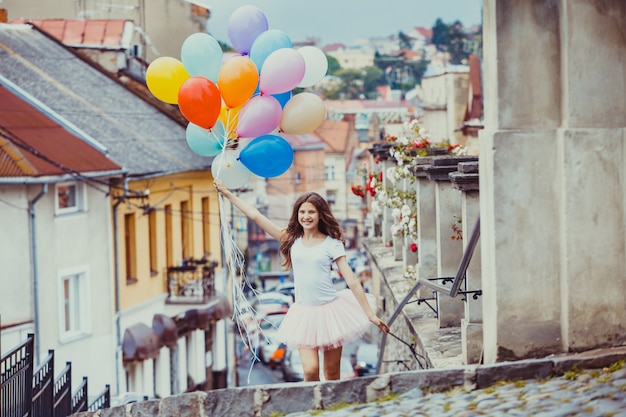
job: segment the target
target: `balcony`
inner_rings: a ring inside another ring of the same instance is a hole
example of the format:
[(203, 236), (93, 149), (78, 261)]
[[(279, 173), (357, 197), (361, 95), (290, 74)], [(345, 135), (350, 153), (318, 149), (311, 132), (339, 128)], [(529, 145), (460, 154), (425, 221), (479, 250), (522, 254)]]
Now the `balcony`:
[(203, 259), (197, 260), (190, 259), (186, 261), (180, 266), (167, 267), (165, 274), (165, 281), (167, 284), (168, 295), (166, 301), (167, 304), (206, 304), (215, 294), (215, 269), (217, 265), (216, 261)]

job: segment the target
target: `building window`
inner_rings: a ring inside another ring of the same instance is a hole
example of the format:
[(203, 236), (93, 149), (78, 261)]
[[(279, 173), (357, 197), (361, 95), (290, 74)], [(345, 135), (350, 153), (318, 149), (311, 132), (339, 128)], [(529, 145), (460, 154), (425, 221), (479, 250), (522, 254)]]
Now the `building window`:
[(210, 237), (211, 226), (209, 209), (210, 211), (209, 198), (205, 197), (201, 199), (202, 211), (202, 223), (203, 245), (203, 253), (208, 256), (210, 253)]
[(84, 187), (82, 183), (70, 182), (65, 183), (60, 183), (55, 185), (55, 214), (60, 215), (79, 212), (85, 210)]
[(127, 213), (124, 218), (125, 248), (125, 257), (126, 279), (127, 284), (129, 284), (137, 282), (136, 241), (136, 234), (135, 213)]
[(172, 205), (168, 204), (164, 206), (165, 220), (165, 233), (166, 255), (166, 266), (169, 267), (175, 266), (173, 262), (173, 240), (172, 209)]
[(61, 271), (60, 276), (59, 305), (60, 305), (59, 319), (60, 340), (63, 342), (86, 335), (90, 330), (89, 294), (87, 286), (87, 273), (86, 268), (76, 268), (76, 269)]
[(191, 218), (192, 214), (189, 208), (189, 201), (182, 201), (180, 204), (181, 226), (182, 259), (191, 259), (193, 251), (192, 248), (192, 241)]
[(149, 252), (150, 272), (152, 276), (156, 276), (158, 273), (157, 245), (157, 218), (155, 210), (151, 210), (148, 215), (149, 241)]
[(334, 166), (330, 165), (326, 165), (328, 166), (325, 166), (325, 179), (328, 180), (334, 180), (335, 178), (335, 173)]

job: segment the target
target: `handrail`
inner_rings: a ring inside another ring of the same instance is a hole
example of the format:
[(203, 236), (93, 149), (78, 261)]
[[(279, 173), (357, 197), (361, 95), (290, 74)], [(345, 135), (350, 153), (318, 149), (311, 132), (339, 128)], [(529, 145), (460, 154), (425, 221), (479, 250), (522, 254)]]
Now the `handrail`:
[[(456, 274), (452, 282), (452, 286), (448, 287), (434, 282), (434, 280), (452, 280), (452, 277), (448, 277), (429, 279), (419, 279), (399, 304), (387, 323), (390, 327), (392, 325), (412, 296), (416, 293), (420, 286), (424, 286), (433, 290), (447, 294), (452, 297), (456, 297), (460, 293), (468, 293), (473, 291), (460, 291), (461, 286), (466, 277), (466, 273), (468, 268), (478, 241), (480, 236), (480, 216), (478, 216), (468, 244), (465, 249)], [(384, 355), (384, 350), (386, 342), (386, 333), (383, 333), (381, 339), (380, 352), (376, 369), (379, 374), (382, 363), (382, 359)], [(483, 293), (479, 290), (478, 294)]]

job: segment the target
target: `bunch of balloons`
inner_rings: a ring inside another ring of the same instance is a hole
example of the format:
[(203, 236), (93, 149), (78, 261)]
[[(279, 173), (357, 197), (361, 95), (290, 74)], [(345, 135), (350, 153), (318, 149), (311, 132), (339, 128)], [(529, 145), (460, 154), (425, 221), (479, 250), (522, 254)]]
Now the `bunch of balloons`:
[[(282, 31), (270, 29), (265, 15), (258, 7), (248, 5), (240, 7), (233, 12), (228, 21), (228, 36), (237, 53), (226, 59), (217, 40), (207, 33), (196, 33), (189, 36), (181, 46), (181, 59), (160, 56), (147, 67), (146, 84), (154, 96), (164, 102), (177, 105), (189, 123), (186, 130), (186, 138), (191, 150), (202, 156), (215, 157), (212, 166), (213, 177), (221, 179), (228, 188), (238, 188), (247, 182), (252, 173), (264, 177), (276, 177), (287, 171), (293, 162), (293, 148), (280, 134), (302, 134), (314, 131), (325, 119), (325, 105), (320, 97), (307, 91), (291, 94), (296, 87), (311, 87), (326, 75), (328, 64), (326, 56), (320, 49), (310, 46), (294, 49), (290, 38)], [(227, 146), (230, 141), (239, 141), (240, 146)]]

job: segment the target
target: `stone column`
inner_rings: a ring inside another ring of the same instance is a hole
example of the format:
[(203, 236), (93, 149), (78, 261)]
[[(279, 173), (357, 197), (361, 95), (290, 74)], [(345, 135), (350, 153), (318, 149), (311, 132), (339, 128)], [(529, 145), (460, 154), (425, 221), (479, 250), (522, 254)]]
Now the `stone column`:
[(411, 168), (416, 178), (417, 207), (418, 239), (418, 266), (417, 270), (418, 278), (431, 278), (437, 276), (437, 229), (434, 220), (436, 217), (436, 210), (435, 183), (429, 180), (424, 170), (430, 163), (431, 158), (421, 158), (420, 164)]
[(626, 36), (626, 5), (623, 0), (586, 1), (574, 0), (522, 2), (514, 0), (484, 0), (484, 54), (485, 130), (480, 134), (481, 244), (482, 248), (485, 362), (490, 363), (626, 343), (624, 298), (626, 279), (624, 191), (626, 126), (626, 60)]
[[(435, 224), (437, 235), (437, 277), (455, 277), (462, 255), (462, 242), (451, 238), (454, 233), (452, 227), (461, 216), (461, 193), (452, 187), (448, 174), (456, 169), (458, 158), (438, 157), (433, 159), (433, 164), (425, 169), (429, 179), (435, 183), (435, 195), (436, 209)], [(464, 305), (460, 297), (453, 298), (445, 294), (438, 293), (438, 318), (440, 327), (459, 327), (464, 311)]]
[[(463, 248), (464, 254), (467, 250), (468, 245), (479, 215), (479, 187), (478, 162), (467, 162), (458, 164), (458, 171), (449, 175), (454, 187), (462, 191), (462, 228)], [(482, 297), (476, 293), (459, 294), (465, 301), (465, 306), (464, 316), (461, 322), (462, 350), (462, 359), (465, 364), (475, 364), (481, 362), (483, 346)], [(482, 289), (481, 253), (479, 240), (473, 252), (472, 257), (466, 272), (465, 285), (462, 286), (461, 291), (477, 291)]]

